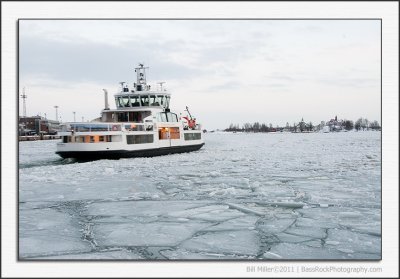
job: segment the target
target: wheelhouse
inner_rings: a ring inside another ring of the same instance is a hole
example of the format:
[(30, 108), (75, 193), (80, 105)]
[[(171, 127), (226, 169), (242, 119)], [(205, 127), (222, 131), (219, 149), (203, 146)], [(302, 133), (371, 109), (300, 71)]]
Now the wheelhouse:
[(165, 109), (169, 109), (170, 99), (170, 94), (165, 93), (161, 93), (153, 92), (155, 93), (137, 94), (139, 93), (121, 94), (115, 94), (115, 101), (117, 109), (135, 108), (146, 107), (160, 107)]

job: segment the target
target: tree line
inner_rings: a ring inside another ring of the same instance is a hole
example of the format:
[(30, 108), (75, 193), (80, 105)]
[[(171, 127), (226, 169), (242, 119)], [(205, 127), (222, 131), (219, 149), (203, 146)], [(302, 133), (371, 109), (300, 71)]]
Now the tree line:
[(325, 122), (322, 121), (321, 124), (315, 125), (311, 122), (306, 123), (303, 119), (299, 122), (294, 122), (292, 125), (287, 122), (285, 127), (274, 126), (270, 123), (268, 124), (256, 122), (252, 123), (246, 123), (242, 125), (236, 124), (231, 123), (228, 128), (224, 129), (224, 131), (231, 132), (275, 132), (279, 131), (300, 132), (307, 132), (318, 131), (328, 126), (330, 131), (336, 131), (345, 130), (349, 131), (354, 129), (358, 131), (363, 130), (380, 130), (381, 128), (379, 122), (375, 120), (370, 122), (367, 118), (360, 118), (354, 122), (351, 120), (339, 120), (339, 122), (335, 116), (335, 119)]

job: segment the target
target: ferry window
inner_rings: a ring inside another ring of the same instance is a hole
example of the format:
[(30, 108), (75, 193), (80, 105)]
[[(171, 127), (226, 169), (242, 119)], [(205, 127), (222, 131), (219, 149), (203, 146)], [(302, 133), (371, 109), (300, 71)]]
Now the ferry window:
[(140, 144), (149, 143), (153, 143), (154, 139), (154, 136), (152, 135), (127, 135), (127, 144)]
[(107, 135), (106, 137), (106, 141), (109, 142), (113, 141), (112, 140), (112, 136), (111, 135)]
[(99, 136), (99, 142), (104, 142), (104, 136)]
[(158, 106), (160, 105), (159, 101), (158, 96), (154, 95), (150, 95), (150, 106)]
[(187, 140), (197, 140), (201, 139), (201, 133), (184, 133), (184, 139)]
[(144, 125), (142, 124), (128, 124), (130, 125), (125, 125), (125, 129), (129, 131), (144, 131)]
[(129, 101), (129, 96), (123, 96), (122, 98), (121, 96), (122, 102), (122, 106), (127, 107), (129, 107), (130, 106)]
[(164, 114), (168, 115), (167, 116), (168, 122), (178, 122), (177, 115), (174, 113), (169, 112)]
[(118, 113), (118, 122), (127, 122), (128, 120), (128, 113)]
[(160, 129), (159, 130), (159, 139), (161, 140), (165, 140), (169, 139), (169, 129), (164, 127)]
[(123, 107), (123, 102), (121, 97), (117, 97), (116, 100), (117, 106), (119, 107)]
[(165, 105), (166, 108), (170, 108), (169, 107), (170, 96), (166, 96)]
[(149, 96), (147, 95), (142, 95), (140, 96), (141, 100), (141, 105), (144, 106), (149, 106)]
[(108, 131), (108, 124), (92, 124), (90, 125), (91, 131)]
[(171, 113), (171, 117), (170, 122), (178, 122), (178, 119), (176, 114), (175, 113)]
[(158, 98), (161, 106), (164, 106), (165, 100), (164, 101), (165, 97), (164, 95), (158, 95)]
[(122, 141), (122, 136), (120, 135), (112, 135), (111, 138), (112, 136), (112, 140), (110, 141), (114, 142), (118, 142)]
[(77, 132), (85, 132), (90, 131), (90, 125), (82, 124), (76, 124), (73, 126), (73, 130)]
[(168, 122), (167, 118), (166, 113), (161, 113), (161, 122)]
[(63, 136), (63, 143), (67, 143), (68, 141), (68, 136)]
[(84, 142), (84, 136), (79, 136), (75, 137), (75, 142), (81, 143)]
[(140, 103), (139, 96), (131, 96), (130, 98), (131, 102), (131, 106), (134, 107), (140, 106)]
[(173, 139), (180, 139), (180, 132), (178, 127), (171, 127), (170, 129), (169, 127), (170, 134), (170, 138)]
[(90, 136), (90, 143), (94, 143), (94, 136)]
[(132, 118), (131, 121), (136, 122), (141, 122), (142, 120), (142, 113), (140, 112), (133, 112)]

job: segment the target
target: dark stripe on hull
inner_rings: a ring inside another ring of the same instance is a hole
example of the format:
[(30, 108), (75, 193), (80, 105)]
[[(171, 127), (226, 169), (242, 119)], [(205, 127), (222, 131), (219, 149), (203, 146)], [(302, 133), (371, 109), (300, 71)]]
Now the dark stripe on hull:
[(178, 146), (159, 148), (154, 149), (138, 150), (131, 151), (127, 150), (118, 150), (96, 151), (59, 151), (55, 153), (64, 158), (74, 158), (80, 160), (85, 160), (108, 159), (115, 159), (137, 157), (149, 157), (165, 155), (177, 153), (181, 153), (195, 151), (200, 149), (204, 144), (203, 142), (202, 144), (185, 146)]

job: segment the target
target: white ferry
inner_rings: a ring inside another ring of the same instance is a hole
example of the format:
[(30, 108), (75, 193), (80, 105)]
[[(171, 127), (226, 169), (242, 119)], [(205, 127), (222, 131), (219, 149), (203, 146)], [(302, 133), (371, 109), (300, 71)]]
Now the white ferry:
[(158, 88), (154, 91), (152, 86), (148, 85), (146, 79), (146, 69), (142, 63), (135, 69), (137, 80), (130, 89), (125, 82), (121, 82), (121, 91), (115, 94), (116, 109), (109, 109), (107, 90), (103, 89), (105, 97), (105, 107), (101, 112), (101, 117), (89, 122), (73, 122), (63, 124), (59, 133), (62, 140), (57, 145), (56, 154), (64, 158), (74, 158), (83, 160), (102, 159), (114, 159), (132, 157), (147, 157), (194, 151), (200, 149), (204, 144), (201, 127), (192, 116), (186, 106), (187, 116), (181, 116), (170, 111), (170, 103), (171, 95), (163, 86), (164, 82), (158, 83)]

